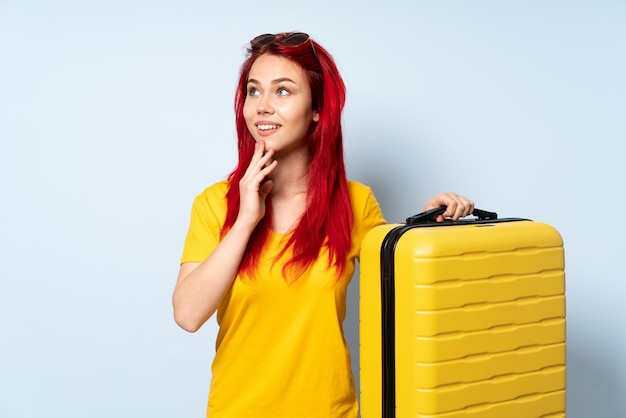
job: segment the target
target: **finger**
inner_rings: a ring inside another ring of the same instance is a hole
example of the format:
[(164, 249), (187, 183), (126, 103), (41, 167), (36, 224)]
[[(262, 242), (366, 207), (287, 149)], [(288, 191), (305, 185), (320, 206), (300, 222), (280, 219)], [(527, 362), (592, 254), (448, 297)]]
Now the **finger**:
[(446, 210), (443, 214), (444, 217), (449, 217), (454, 220), (458, 219), (457, 213), (459, 202), (454, 193), (442, 193), (440, 196), (441, 206), (447, 206)]
[[(258, 187), (259, 184), (264, 178), (275, 166), (271, 166), (272, 161), (273, 163), (274, 149), (269, 149), (263, 156), (264, 144), (257, 143), (255, 146), (255, 152), (252, 159), (247, 168), (242, 179), (245, 182), (256, 182)], [(264, 169), (269, 168), (269, 171)]]
[(275, 149), (265, 149), (263, 144), (259, 149), (260, 155), (250, 163), (254, 170), (261, 170), (265, 167), (269, 166), (273, 159), (275, 153)]
[(452, 192), (447, 193), (443, 194), (442, 198), (445, 202), (447, 209), (444, 215), (448, 216), (454, 220), (457, 220), (462, 217), (466, 215), (467, 207), (462, 197)]
[(457, 208), (454, 216), (463, 217), (470, 215), (473, 211), (473, 202), (470, 200), (462, 196), (456, 194), (452, 194), (452, 198), (453, 197), (457, 203)]
[(452, 192), (440, 193), (428, 201), (427, 202), (424, 207), (423, 211), (445, 206), (446, 210), (441, 217), (436, 218), (442, 220), (446, 217), (450, 217), (454, 220), (457, 220), (462, 217), (470, 215), (474, 209), (474, 202), (464, 197)]
[(455, 220), (469, 215), (473, 212), (474, 207), (474, 203), (470, 200), (462, 196), (456, 194), (452, 194), (453, 199), (457, 202), (457, 206), (455, 212), (453, 216)]
[(453, 198), (456, 203), (455, 213), (454, 214), (452, 219), (457, 220), (466, 215), (466, 212), (467, 208), (463, 199), (463, 198), (455, 193), (451, 193), (451, 197)]
[(273, 187), (274, 183), (273, 180), (269, 179), (268, 180), (264, 182), (261, 186), (259, 190), (259, 195), (262, 200), (265, 200), (267, 196)]
[(461, 197), (465, 210), (462, 216), (468, 216), (472, 214), (474, 210), (474, 202), (464, 197)]
[(253, 166), (264, 156), (265, 152), (265, 143), (264, 141), (260, 141), (255, 143), (254, 152), (251, 160), (249, 166)]
[(263, 156), (260, 161), (261, 164), (265, 167), (266, 167), (274, 161), (273, 158), (275, 153), (275, 149), (268, 149)]
[(262, 186), (268, 181), (270, 180), (268, 177), (278, 164), (278, 160), (273, 160), (269, 165), (262, 167), (259, 171), (255, 173), (249, 172), (244, 176), (240, 182), (240, 189), (245, 189), (250, 192), (261, 193)]
[(261, 170), (259, 174), (261, 176), (261, 181), (265, 179), (276, 167), (278, 165), (278, 161), (277, 160), (273, 160), (270, 162), (266, 163), (266, 164)]

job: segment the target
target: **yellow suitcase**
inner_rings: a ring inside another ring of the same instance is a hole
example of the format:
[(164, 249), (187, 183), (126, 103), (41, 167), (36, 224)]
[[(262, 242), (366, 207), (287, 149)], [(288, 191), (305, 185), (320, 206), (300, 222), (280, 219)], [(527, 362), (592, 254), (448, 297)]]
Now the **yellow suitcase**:
[(566, 348), (564, 251), (561, 235), (551, 225), (518, 218), (498, 219), (495, 213), (475, 210), (476, 219), (437, 223), (430, 220), (446, 209), (440, 208), (408, 218), (406, 224), (385, 225), (375, 228), (365, 238), (361, 249), (360, 298), (360, 398), (362, 418), (548, 418), (565, 417)]

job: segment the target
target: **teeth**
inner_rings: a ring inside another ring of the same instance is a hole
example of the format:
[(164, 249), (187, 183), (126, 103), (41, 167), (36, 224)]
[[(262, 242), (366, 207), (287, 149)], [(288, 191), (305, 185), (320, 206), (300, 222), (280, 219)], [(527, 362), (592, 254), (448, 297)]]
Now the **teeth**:
[(258, 129), (264, 131), (266, 130), (277, 129), (279, 128), (279, 125), (271, 125), (265, 124), (263, 125), (257, 125)]

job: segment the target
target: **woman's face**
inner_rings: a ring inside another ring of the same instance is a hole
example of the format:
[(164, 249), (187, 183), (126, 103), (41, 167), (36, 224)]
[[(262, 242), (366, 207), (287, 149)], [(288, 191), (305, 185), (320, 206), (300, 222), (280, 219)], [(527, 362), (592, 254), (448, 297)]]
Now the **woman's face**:
[(248, 77), (247, 94), (244, 105), (243, 113), (247, 126), (255, 141), (264, 140), (268, 149), (275, 149), (277, 157), (293, 151), (303, 149), (305, 143), (304, 139), (309, 131), (310, 123), (319, 121), (319, 114), (312, 109), (312, 103), (310, 87), (303, 70), (299, 65), (283, 57), (268, 54), (264, 54), (257, 59), (252, 66)]

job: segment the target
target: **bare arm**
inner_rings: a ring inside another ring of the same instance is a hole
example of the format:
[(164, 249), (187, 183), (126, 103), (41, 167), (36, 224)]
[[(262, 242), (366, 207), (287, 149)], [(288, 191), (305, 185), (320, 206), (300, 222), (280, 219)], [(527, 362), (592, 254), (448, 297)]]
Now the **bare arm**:
[(174, 317), (179, 326), (188, 331), (195, 332), (206, 322), (215, 311), (231, 284), (236, 274), (252, 230), (235, 225), (233, 227), (207, 259), (201, 263), (188, 262), (181, 265), (173, 296)]
[(241, 197), (239, 214), (233, 226), (210, 255), (201, 263), (188, 262), (181, 265), (173, 296), (174, 317), (177, 324), (187, 331), (195, 332), (210, 318), (217, 308), (236, 275), (250, 237), (259, 220), (265, 215), (265, 200), (273, 185), (271, 181), (263, 182), (266, 177), (277, 165), (276, 161), (270, 162), (273, 155), (273, 150), (265, 151), (265, 145), (262, 141), (256, 145), (254, 155), (245, 175), (240, 182), (240, 191)]

